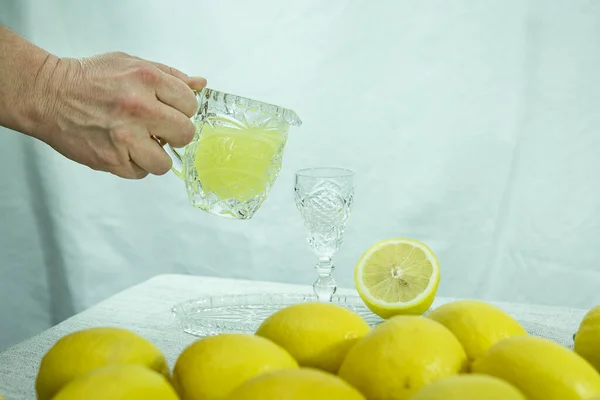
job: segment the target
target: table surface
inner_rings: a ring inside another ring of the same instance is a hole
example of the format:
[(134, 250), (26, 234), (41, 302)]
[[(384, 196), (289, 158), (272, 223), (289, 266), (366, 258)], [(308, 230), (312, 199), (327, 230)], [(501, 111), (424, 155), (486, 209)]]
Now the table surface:
[[(15, 346), (0, 354), (0, 391), (8, 400), (35, 399), (34, 383), (36, 374), (41, 358), (59, 338), (74, 331), (95, 326), (111, 326), (127, 328), (140, 334), (150, 340), (164, 352), (171, 366), (183, 349), (197, 338), (183, 332), (171, 313), (171, 307), (180, 302), (203, 296), (249, 293), (312, 293), (311, 286), (179, 275), (160, 275), (120, 293), (30, 339)], [(551, 338), (567, 346), (573, 345), (571, 339), (587, 310), (491, 302), (520, 320), (530, 332)], [(438, 298), (434, 304), (434, 307), (455, 299)], [(341, 294), (356, 294), (354, 290), (340, 289)]]

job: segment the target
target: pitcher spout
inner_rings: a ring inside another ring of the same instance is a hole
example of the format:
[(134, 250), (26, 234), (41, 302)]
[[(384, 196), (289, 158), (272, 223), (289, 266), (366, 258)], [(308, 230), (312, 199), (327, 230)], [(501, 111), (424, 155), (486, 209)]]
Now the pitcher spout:
[(291, 126), (293, 126), (298, 127), (302, 125), (302, 122), (298, 115), (293, 111), (288, 109), (286, 109), (284, 113), (284, 118), (287, 123)]

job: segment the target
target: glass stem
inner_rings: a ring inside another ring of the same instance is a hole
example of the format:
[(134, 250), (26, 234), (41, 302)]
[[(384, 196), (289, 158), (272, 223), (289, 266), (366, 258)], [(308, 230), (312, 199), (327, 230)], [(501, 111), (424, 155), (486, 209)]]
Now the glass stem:
[(332, 275), (333, 270), (335, 268), (330, 257), (324, 257), (319, 259), (319, 261), (314, 268), (317, 270), (318, 277), (312, 286), (319, 302), (330, 302), (337, 289), (337, 285)]

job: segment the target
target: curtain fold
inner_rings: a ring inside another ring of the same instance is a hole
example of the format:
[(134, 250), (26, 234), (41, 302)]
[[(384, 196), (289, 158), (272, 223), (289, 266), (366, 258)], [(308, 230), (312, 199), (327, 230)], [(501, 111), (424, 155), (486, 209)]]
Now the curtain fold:
[(173, 174), (131, 182), (94, 171), (63, 158), (46, 145), (4, 129), (0, 131), (0, 319), (9, 322), (0, 328), (0, 349), (24, 339), (117, 292), (160, 273), (179, 273), (312, 284), (316, 259), (308, 250), (300, 216), (293, 202), (293, 180), (296, 169), (321, 165), (349, 167), (357, 172), (355, 208), (350, 216), (343, 246), (334, 259), (339, 285), (352, 288), (352, 268), (362, 253), (377, 240), (399, 236), (425, 240), (437, 254), (443, 271), (439, 295), (478, 298), (587, 308), (600, 303), (599, 239), (600, 235), (600, 112), (600, 2), (544, 0), (368, 1), (308, 1), (285, 3), (276, 0), (236, 1), (183, 0), (178, 2), (135, 0), (95, 2), (72, 0), (0, 0), (0, 20), (58, 56), (80, 57), (117, 50), (172, 65), (188, 73), (207, 76), (210, 87), (290, 107), (302, 117), (304, 125), (290, 133), (279, 178), (265, 204), (252, 220), (241, 222), (214, 217), (189, 206), (183, 183)]

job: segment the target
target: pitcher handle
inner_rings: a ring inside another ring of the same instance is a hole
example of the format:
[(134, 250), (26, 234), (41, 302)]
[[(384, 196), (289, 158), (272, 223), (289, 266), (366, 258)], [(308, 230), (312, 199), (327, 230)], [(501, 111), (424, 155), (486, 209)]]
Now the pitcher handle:
[[(171, 145), (167, 143), (163, 148), (171, 158), (173, 162), (172, 168), (171, 169), (177, 177), (181, 179), (185, 179), (183, 175), (184, 174), (183, 167), (184, 169), (183, 160), (183, 155), (179, 154), (176, 149), (171, 146)], [(196, 118), (200, 110), (201, 105), (202, 93), (196, 90), (193, 91), (195, 95), (197, 103), (197, 107), (193, 117), (191, 118)]]
[(167, 143), (163, 148), (171, 158), (173, 162), (171, 170), (173, 171), (175, 175), (181, 179), (184, 179), (183, 174), (183, 158), (171, 145)]

